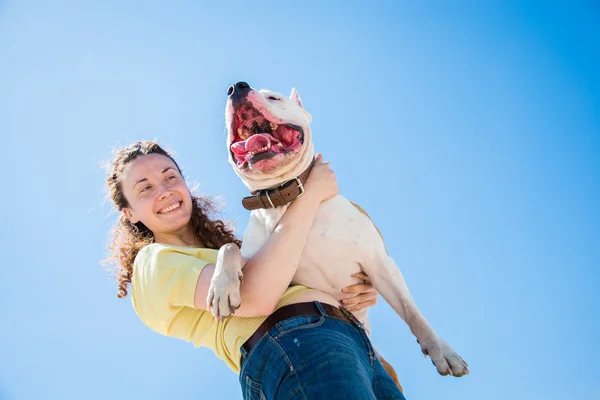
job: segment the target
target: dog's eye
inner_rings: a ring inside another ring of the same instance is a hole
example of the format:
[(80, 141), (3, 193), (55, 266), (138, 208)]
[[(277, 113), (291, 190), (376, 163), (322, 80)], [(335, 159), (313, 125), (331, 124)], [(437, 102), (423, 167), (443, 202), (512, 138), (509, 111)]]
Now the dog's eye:
[(277, 97), (273, 96), (268, 96), (267, 99), (276, 101), (281, 100)]

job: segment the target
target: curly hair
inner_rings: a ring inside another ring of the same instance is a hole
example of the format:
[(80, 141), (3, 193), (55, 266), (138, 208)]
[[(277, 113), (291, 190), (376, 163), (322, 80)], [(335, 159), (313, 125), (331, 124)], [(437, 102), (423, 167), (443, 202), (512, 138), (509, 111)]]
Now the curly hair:
[[(128, 293), (128, 286), (131, 282), (135, 257), (144, 246), (154, 242), (154, 234), (141, 221), (133, 225), (126, 216), (121, 214), (116, 225), (111, 232), (112, 237), (108, 246), (110, 254), (103, 263), (115, 266), (118, 285), (117, 297), (124, 298)], [(217, 249), (228, 243), (234, 243), (241, 247), (241, 241), (235, 237), (228, 224), (220, 220), (213, 220), (208, 216), (217, 210), (214, 202), (205, 197), (192, 195), (192, 213), (190, 221), (195, 241), (209, 248)], [(182, 176), (180, 167), (169, 153), (154, 142), (136, 142), (129, 146), (116, 150), (109, 168), (107, 183), (111, 199), (116, 208), (120, 211), (129, 206), (123, 191), (121, 181), (124, 168), (131, 162), (141, 156), (151, 154), (159, 154), (171, 159)]]

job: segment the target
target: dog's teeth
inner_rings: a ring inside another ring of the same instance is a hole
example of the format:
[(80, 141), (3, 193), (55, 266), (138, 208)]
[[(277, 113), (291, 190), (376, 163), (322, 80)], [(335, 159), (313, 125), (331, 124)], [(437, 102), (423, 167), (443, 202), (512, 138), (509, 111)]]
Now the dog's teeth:
[(238, 131), (238, 135), (244, 140), (248, 139), (251, 135), (249, 131), (246, 129), (239, 128)]
[(265, 147), (253, 150), (248, 151), (248, 155), (252, 156), (256, 154), (264, 152), (270, 149), (271, 148), (271, 144), (269, 142)]
[(271, 130), (273, 131), (277, 130), (278, 126), (278, 124), (274, 123), (271, 122), (270, 125)]

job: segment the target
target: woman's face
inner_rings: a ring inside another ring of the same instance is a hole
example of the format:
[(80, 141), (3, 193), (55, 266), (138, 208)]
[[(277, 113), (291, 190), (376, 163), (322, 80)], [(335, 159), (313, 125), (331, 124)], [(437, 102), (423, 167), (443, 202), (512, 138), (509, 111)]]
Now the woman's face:
[(146, 227), (152, 231), (157, 239), (163, 235), (184, 234), (191, 216), (192, 209), (191, 194), (176, 165), (170, 158), (159, 154), (148, 154), (137, 158), (125, 167), (122, 174), (121, 187), (129, 205), (123, 211), (133, 224), (141, 221)]

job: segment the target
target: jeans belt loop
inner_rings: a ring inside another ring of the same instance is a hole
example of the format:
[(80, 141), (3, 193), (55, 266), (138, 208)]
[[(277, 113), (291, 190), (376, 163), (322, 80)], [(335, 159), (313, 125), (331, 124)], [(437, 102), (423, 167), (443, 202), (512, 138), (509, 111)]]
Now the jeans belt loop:
[(314, 303), (320, 314), (324, 317), (328, 317), (328, 315), (324, 310), (320, 302), (318, 301), (317, 301), (312, 302)]
[(248, 351), (243, 347), (245, 346), (241, 346), (240, 349), (242, 359), (246, 358), (248, 354)]
[(361, 322), (348, 310), (345, 307), (341, 306), (340, 309), (352, 322), (352, 323), (360, 329), (363, 330), (365, 330), (365, 328)]

